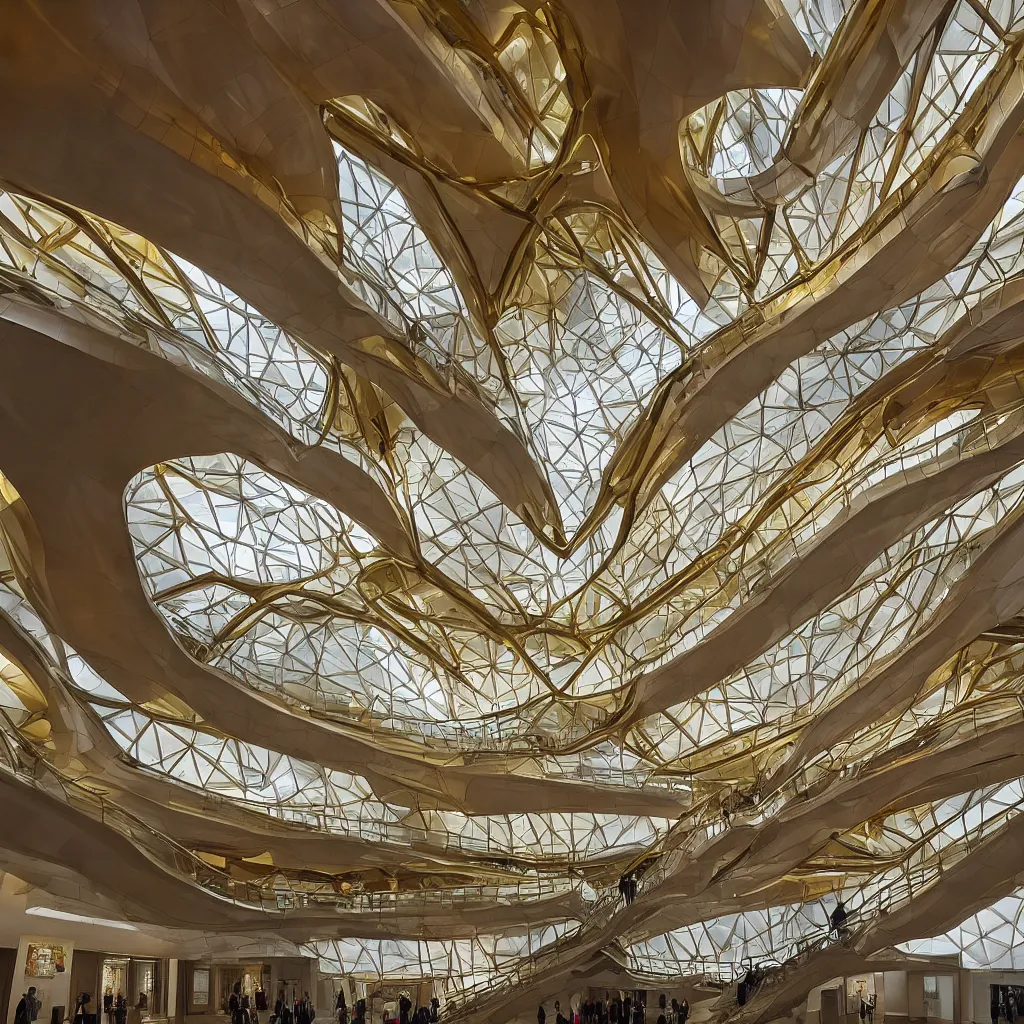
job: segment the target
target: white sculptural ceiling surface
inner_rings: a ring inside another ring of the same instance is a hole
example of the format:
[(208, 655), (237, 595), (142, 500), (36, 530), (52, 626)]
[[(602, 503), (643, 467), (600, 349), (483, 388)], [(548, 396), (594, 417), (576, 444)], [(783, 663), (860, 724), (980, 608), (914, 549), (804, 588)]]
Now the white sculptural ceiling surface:
[[(677, 0), (640, 7), (628, 0), (126, 0), (17, 0), (5, 13), (11, 53), (0, 79), (0, 691), (7, 811), (34, 799), (42, 836), (2, 839), (4, 867), (54, 896), (145, 922), (240, 933), (319, 957), (323, 970), (373, 978), (444, 977), (459, 1020), (509, 1017), (589, 971), (731, 979), (748, 959), (786, 966), (761, 1003), (715, 1010), (771, 1020), (848, 957), (961, 954), (965, 966), (1020, 966), (1017, 830), (1024, 730), (1024, 7), (1019, 0)], [(838, 897), (856, 914), (856, 947), (827, 943), (828, 915)], [(45, 842), (100, 825), (124, 860), (119, 877), (88, 841)], [(628, 872), (640, 878), (637, 902), (622, 907), (615, 885)]]

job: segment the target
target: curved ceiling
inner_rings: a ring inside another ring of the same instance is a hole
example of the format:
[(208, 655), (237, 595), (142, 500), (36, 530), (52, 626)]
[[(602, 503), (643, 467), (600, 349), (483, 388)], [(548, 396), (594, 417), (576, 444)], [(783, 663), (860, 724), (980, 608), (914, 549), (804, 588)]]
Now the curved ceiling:
[[(12, 814), (35, 804), (41, 833), (0, 839), (2, 865), (53, 895), (146, 922), (253, 936), (319, 957), (324, 970), (384, 977), (445, 976), (459, 1020), (508, 1017), (588, 972), (729, 978), (746, 957), (787, 964), (769, 993), (716, 1015), (771, 1020), (846, 961), (960, 951), (984, 967), (986, 932), (1017, 928), (1024, 674), (1024, 14), (1017, 0), (839, 0), (551, 0), (12, 0), (0, 77), (0, 691), (4, 728), (0, 800)], [(855, 946), (824, 942), (829, 910), (840, 893), (857, 915)], [(614, 885), (629, 870), (642, 878), (638, 902), (621, 908)], [(990, 957), (992, 967), (1015, 963), (1016, 938)]]

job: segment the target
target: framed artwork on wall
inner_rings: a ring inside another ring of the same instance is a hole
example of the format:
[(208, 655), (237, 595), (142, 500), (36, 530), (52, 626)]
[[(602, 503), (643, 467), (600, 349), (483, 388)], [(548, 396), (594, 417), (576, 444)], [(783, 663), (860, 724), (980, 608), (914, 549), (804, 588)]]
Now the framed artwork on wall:
[(25, 972), (26, 976), (38, 978), (52, 978), (66, 971), (66, 955), (64, 946), (46, 943), (30, 943), (27, 948)]

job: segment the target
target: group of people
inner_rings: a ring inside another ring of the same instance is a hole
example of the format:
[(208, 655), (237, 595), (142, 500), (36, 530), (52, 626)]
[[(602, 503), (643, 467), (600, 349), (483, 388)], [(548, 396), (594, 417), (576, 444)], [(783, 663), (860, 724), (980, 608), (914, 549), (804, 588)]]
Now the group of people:
[(690, 1011), (690, 1007), (688, 1002), (684, 997), (681, 1001), (673, 998), (668, 1006), (666, 996), (663, 994), (659, 996), (658, 1007), (659, 1012), (655, 1024), (686, 1024)]
[[(149, 1011), (148, 998), (146, 992), (140, 992), (138, 1000), (130, 1009), (120, 989), (115, 993), (109, 986), (103, 995), (103, 1006), (104, 1024), (142, 1024), (143, 1017)], [(33, 985), (21, 998), (16, 1008), (14, 1024), (34, 1024), (39, 1014), (40, 1002), (36, 995), (36, 989)], [(76, 999), (71, 1018), (72, 1024), (96, 1024), (96, 1015), (91, 1011), (92, 995), (87, 992), (80, 992)], [(259, 1024), (254, 1020), (246, 1024)]]
[(112, 988), (108, 987), (105, 991), (103, 997), (103, 1015), (105, 1024), (127, 1024), (128, 1010), (127, 1001), (119, 988), (115, 994)]
[[(1015, 1024), (1020, 1014), (1020, 1010), (1016, 996), (1012, 989), (1006, 992), (1005, 999), (999, 999), (997, 994), (990, 1005), (992, 1024), (997, 1024), (1001, 1016), (1009, 1024)], [(994, 995), (1000, 991), (998, 987), (992, 986)]]
[[(144, 992), (140, 992), (137, 1002), (130, 1009), (120, 990), (115, 994), (109, 986), (103, 996), (103, 1011), (105, 1024), (142, 1024), (143, 1017), (149, 1012), (148, 995)], [(82, 992), (77, 996), (72, 1017), (72, 1024), (95, 1024), (96, 1018), (90, 1007), (92, 1000), (91, 993)]]
[(340, 990), (337, 996), (335, 1006), (335, 1018), (336, 1024), (366, 1024), (366, 999), (358, 999), (353, 1008), (350, 1018), (344, 991)]
[[(256, 993), (255, 1001), (250, 995), (241, 992), (241, 982), (235, 982), (228, 1003), (228, 1011), (231, 1018), (231, 1024), (259, 1024), (259, 1008), (266, 1008), (266, 998), (261, 989)], [(283, 1007), (283, 993), (281, 993), (278, 1002)], [(293, 1011), (293, 1021), (297, 1020), (297, 1016)], [(312, 1016), (307, 1023), (308, 1024), (312, 1021)]]
[[(563, 1012), (559, 999), (554, 1002), (554, 1024), (648, 1024), (649, 1019), (644, 1001), (628, 994), (623, 997), (616, 993), (612, 998), (606, 991), (604, 999), (589, 997), (581, 1001), (575, 1011), (570, 1006)], [(690, 1011), (687, 999), (678, 1000), (673, 998), (670, 1004), (663, 993), (658, 1000), (658, 1016), (650, 1019), (650, 1024), (686, 1024)], [(537, 1024), (547, 1024), (547, 1013), (543, 1004), (538, 1007)]]
[[(308, 992), (304, 993), (303, 997), (290, 1002), (285, 999), (285, 992), (281, 990), (275, 1003), (274, 1011), (267, 1024), (312, 1024), (316, 1013)], [(232, 1024), (259, 1024), (258, 1018), (247, 996), (241, 996), (240, 985), (236, 983), (229, 1008), (232, 1018)], [(240, 1020), (236, 1020), (234, 1006), (236, 997), (240, 997), (239, 1008), (243, 1015)], [(247, 1023), (244, 1015), (247, 1011), (250, 1015)]]
[[(428, 1005), (415, 1005), (407, 992), (402, 992), (398, 1002), (398, 1024), (438, 1024), (440, 1011), (440, 1003), (438, 997), (431, 998)], [(339, 991), (335, 1005), (335, 1016), (336, 1024), (367, 1024), (366, 999), (360, 999), (356, 1002), (350, 1017), (344, 991)]]
[(407, 993), (402, 993), (399, 1002), (399, 1024), (435, 1024), (439, 1019), (439, 1000), (435, 997), (431, 999), (429, 1005), (415, 1006)]

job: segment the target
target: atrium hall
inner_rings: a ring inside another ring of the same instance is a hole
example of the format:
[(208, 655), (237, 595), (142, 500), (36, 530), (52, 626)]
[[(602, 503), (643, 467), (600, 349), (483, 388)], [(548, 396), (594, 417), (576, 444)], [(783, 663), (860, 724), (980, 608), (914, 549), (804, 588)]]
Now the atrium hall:
[(0, 1004), (6, 1024), (1009, 1024), (1024, 1012), (1024, 298), (1024, 0), (0, 0)]

